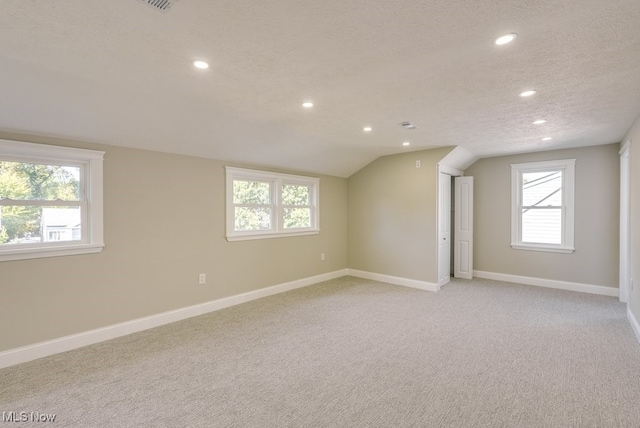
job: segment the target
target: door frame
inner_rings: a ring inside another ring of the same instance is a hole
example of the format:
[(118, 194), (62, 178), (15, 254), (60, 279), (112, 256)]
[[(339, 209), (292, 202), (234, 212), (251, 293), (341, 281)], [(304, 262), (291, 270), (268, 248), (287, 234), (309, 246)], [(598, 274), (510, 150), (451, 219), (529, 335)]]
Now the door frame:
[(630, 155), (631, 144), (629, 139), (624, 144), (619, 152), (620, 156), (620, 241), (619, 292), (619, 300), (624, 303), (628, 303), (629, 299), (630, 273), (630, 244), (629, 240), (630, 232)]
[[(451, 177), (463, 176), (464, 175), (463, 171), (445, 165), (437, 164), (437, 191), (436, 198), (437, 202), (436, 211), (436, 232), (437, 240), (436, 242), (437, 258), (436, 262), (437, 266), (437, 275), (438, 287), (443, 286), (450, 281), (441, 281), (440, 278), (444, 277), (443, 272), (441, 272), (441, 264), (440, 237), (441, 215), (443, 207), (442, 208), (441, 188), (440, 184), (441, 174), (447, 175)], [(450, 266), (449, 264), (446, 277), (450, 277), (449, 271)], [(451, 208), (447, 206), (447, 210), (449, 217)], [(449, 246), (453, 245), (450, 238)], [(452, 230), (453, 225), (451, 225)]]

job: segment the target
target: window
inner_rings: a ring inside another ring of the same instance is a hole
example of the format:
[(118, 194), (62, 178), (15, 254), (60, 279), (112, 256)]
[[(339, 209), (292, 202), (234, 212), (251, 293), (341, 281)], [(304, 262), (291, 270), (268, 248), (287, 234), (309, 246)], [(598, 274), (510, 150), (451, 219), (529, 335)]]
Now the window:
[(103, 152), (4, 140), (0, 140), (0, 261), (5, 261), (100, 252), (103, 248), (102, 203), (102, 176)]
[(227, 193), (227, 239), (231, 241), (236, 240), (254, 239), (315, 234), (319, 233), (319, 179), (316, 178), (226, 167)]
[(511, 247), (517, 249), (569, 253), (574, 251), (574, 181), (575, 159), (519, 164), (511, 164), (512, 176), (512, 222)]

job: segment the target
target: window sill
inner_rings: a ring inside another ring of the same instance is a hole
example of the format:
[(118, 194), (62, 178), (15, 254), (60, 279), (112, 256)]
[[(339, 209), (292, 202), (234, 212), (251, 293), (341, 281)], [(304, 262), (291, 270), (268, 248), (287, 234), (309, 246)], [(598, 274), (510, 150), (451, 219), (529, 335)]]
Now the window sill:
[(511, 248), (519, 250), (536, 251), (544, 252), (563, 253), (567, 254), (572, 253), (576, 250), (570, 247), (559, 247), (555, 246), (553, 247), (541, 245), (525, 244), (511, 244)]
[(102, 242), (97, 244), (68, 244), (36, 247), (22, 248), (0, 249), (0, 262), (52, 257), (76, 255), (98, 253), (102, 251), (105, 245)]
[(301, 236), (314, 235), (319, 234), (319, 230), (313, 230), (309, 231), (303, 231), (287, 233), (267, 233), (263, 234), (243, 235), (237, 235), (227, 236), (227, 241), (237, 241), (252, 240), (261, 239), (280, 238), (296, 236)]

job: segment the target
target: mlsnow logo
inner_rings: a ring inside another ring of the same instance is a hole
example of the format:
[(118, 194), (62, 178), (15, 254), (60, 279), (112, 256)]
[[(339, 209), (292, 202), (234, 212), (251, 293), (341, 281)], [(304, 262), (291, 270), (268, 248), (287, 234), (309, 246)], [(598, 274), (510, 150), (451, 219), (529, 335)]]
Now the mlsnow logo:
[(35, 412), (29, 412), (23, 411), (19, 412), (9, 411), (2, 411), (2, 422), (55, 422), (57, 414), (50, 414)]

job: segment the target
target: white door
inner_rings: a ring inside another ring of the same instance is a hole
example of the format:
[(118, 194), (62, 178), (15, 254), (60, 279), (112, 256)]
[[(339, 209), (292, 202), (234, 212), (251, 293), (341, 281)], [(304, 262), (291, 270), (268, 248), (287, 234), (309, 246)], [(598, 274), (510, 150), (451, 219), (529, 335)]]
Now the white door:
[(451, 257), (450, 253), (451, 225), (451, 176), (443, 173), (439, 173), (439, 186), (438, 223), (439, 227), (438, 270), (438, 286), (446, 285), (450, 280), (450, 267)]
[(460, 278), (469, 279), (473, 279), (473, 177), (455, 177), (455, 193), (454, 234), (455, 238), (454, 249), (454, 276)]

